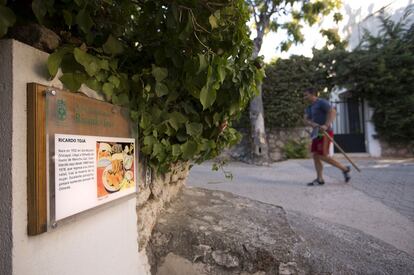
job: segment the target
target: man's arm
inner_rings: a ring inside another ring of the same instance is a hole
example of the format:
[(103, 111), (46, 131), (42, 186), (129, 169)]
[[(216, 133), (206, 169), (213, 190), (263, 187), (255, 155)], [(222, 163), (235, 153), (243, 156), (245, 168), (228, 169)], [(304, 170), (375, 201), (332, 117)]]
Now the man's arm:
[(320, 128), (326, 131), (330, 126), (334, 120), (336, 116), (336, 109), (332, 107), (331, 107), (328, 112), (327, 119), (324, 125), (323, 124)]

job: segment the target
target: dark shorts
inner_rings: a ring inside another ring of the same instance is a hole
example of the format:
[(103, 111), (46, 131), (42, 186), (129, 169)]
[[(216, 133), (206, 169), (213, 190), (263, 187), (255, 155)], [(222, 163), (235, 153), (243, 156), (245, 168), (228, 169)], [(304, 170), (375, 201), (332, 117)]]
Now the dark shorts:
[[(318, 137), (312, 140), (311, 148), (311, 152), (315, 154), (327, 156), (325, 155), (328, 155), (329, 151), (330, 140), (324, 135), (320, 134)], [(334, 135), (334, 134), (332, 130), (329, 130), (325, 132), (327, 132), (332, 139)]]

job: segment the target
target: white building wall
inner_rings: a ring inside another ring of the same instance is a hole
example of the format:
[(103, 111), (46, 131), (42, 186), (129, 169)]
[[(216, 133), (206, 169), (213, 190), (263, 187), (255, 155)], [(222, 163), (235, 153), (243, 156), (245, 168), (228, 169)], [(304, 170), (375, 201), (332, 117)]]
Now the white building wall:
[(28, 82), (35, 82), (46, 85), (61, 87), (60, 81), (48, 82), (46, 63), (48, 54), (16, 41), (12, 40), (0, 40), (0, 52), (13, 57), (11, 64), (0, 61), (0, 70), (12, 70), (11, 79), (5, 80), (11, 83), (8, 87), (0, 96), (0, 100), (7, 96), (12, 95), (12, 127), (12, 140), (1, 140), (3, 144), (12, 146), (12, 166), (11, 170), (12, 198), (11, 205), (5, 206), (12, 209), (12, 251), (8, 251), (12, 256), (12, 274), (17, 275), (127, 275), (150, 274), (146, 256), (138, 254), (138, 241), (136, 203), (136, 197), (115, 201), (104, 206), (75, 216), (61, 224), (56, 228), (37, 236), (27, 236), (27, 148), (26, 144), (27, 136), (27, 116), (26, 95)]
[(379, 141), (377, 138), (377, 133), (375, 129), (374, 123), (372, 122), (373, 108), (371, 108), (367, 102), (364, 102), (364, 106), (365, 114), (364, 112), (365, 123), (365, 132), (366, 148), (368, 153), (373, 157), (380, 157), (381, 155), (381, 146)]
[[(342, 38), (348, 40), (348, 49), (351, 50), (358, 46), (364, 34), (364, 30), (368, 30), (372, 35), (377, 35), (380, 29), (380, 21), (374, 16), (379, 15), (381, 8), (390, 16), (392, 20), (396, 21), (400, 20), (404, 13), (407, 6), (414, 4), (414, 0), (381, 0), (371, 1), (349, 0), (344, 0), (342, 11), (343, 19), (339, 26), (339, 32)], [(373, 110), (366, 101), (364, 107), (366, 146), (367, 153), (374, 157), (381, 157), (381, 147), (379, 141), (376, 137), (377, 134), (372, 119)], [(338, 90), (332, 95), (332, 98), (338, 97), (344, 91)], [(411, 16), (411, 20), (414, 21), (414, 16)], [(338, 110), (339, 117), (341, 114), (340, 110)]]
[(338, 28), (340, 36), (348, 41), (348, 48), (351, 49), (355, 48), (360, 42), (364, 34), (364, 29), (367, 29), (371, 33), (375, 35), (379, 33), (380, 22), (374, 17), (379, 14), (381, 9), (384, 9), (385, 13), (391, 16), (391, 19), (395, 21), (399, 20), (403, 15), (406, 7), (414, 3), (414, 0), (374, 0), (370, 1), (352, 0), (344, 0), (341, 12), (343, 16), (343, 20), (339, 24), (339, 28)]

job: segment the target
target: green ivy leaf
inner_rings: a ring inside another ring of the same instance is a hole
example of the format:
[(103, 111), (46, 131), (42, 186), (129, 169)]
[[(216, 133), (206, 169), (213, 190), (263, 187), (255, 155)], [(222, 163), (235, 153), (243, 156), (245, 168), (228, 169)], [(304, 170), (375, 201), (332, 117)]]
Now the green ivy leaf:
[(172, 146), (172, 154), (174, 157), (178, 157), (181, 153), (181, 149), (180, 145), (176, 144), (175, 144), (173, 145)]
[(60, 80), (64, 85), (67, 88), (71, 91), (78, 91), (84, 81), (86, 81), (86, 77), (84, 74), (80, 73), (65, 73), (59, 78)]
[(105, 95), (105, 96), (107, 100), (111, 100), (113, 93), (114, 95), (114, 90), (115, 88), (113, 84), (109, 82), (107, 82), (103, 84), (102, 90)]
[(130, 102), (128, 95), (126, 93), (122, 93), (117, 95), (113, 94), (111, 99), (113, 104), (121, 106), (125, 106), (128, 107)]
[(166, 124), (165, 134), (170, 137), (173, 136), (174, 136), (174, 135), (176, 131), (170, 126)]
[(67, 26), (71, 27), (73, 23), (73, 17), (71, 12), (67, 10), (64, 10), (62, 11), (65, 22)]
[(84, 9), (80, 10), (76, 17), (76, 22), (79, 26), (81, 30), (85, 33), (90, 33), (90, 31), (94, 23), (90, 15), (87, 11), (85, 7)]
[(166, 157), (166, 153), (164, 147), (161, 143), (155, 143), (153, 147), (153, 151), (152, 156), (158, 158), (156, 159), (160, 162), (163, 162)]
[(118, 98), (118, 104), (122, 106), (128, 106), (129, 104), (129, 98), (127, 94), (125, 93), (123, 93), (119, 95)]
[(142, 129), (146, 129), (150, 128), (151, 124), (151, 116), (149, 114), (145, 113), (143, 113), (141, 117), (140, 123), (139, 125)]
[(99, 67), (97, 63), (93, 61), (89, 64), (89, 65), (85, 67), (85, 69), (89, 76), (93, 76), (99, 71)]
[(51, 3), (53, 6), (53, 0), (45, 0), (47, 1), (41, 0), (34, 0), (31, 5), (32, 9), (33, 12), (39, 22), (42, 23), (44, 18), (47, 13), (48, 9), (48, 7), (50, 8)]
[(158, 67), (154, 65), (152, 65), (152, 74), (156, 81), (156, 82), (160, 82), (164, 80), (168, 75), (168, 70), (166, 68)]
[(119, 99), (118, 95), (114, 94), (113, 93), (110, 99), (111, 103), (115, 105), (122, 105), (119, 103)]
[(108, 72), (103, 71), (99, 71), (96, 75), (97, 76), (95, 76), (97, 80), (101, 82), (106, 81), (106, 80), (108, 77)]
[(120, 84), (120, 79), (114, 75), (111, 75), (108, 79), (108, 81), (112, 83), (117, 88), (119, 88)]
[(182, 156), (184, 160), (188, 160), (194, 157), (194, 156), (197, 152), (197, 149), (198, 147), (196, 142), (190, 140), (183, 144), (182, 144), (180, 148), (182, 152)]
[[(105, 59), (100, 59), (102, 60), (97, 60), (97, 62), (100, 68), (104, 70), (109, 71), (110, 69), (110, 62), (113, 62), (111, 61), (113, 60), (109, 61)], [(114, 61), (117, 63), (117, 60)], [(116, 70), (116, 66), (115, 69), (112, 70)]]
[(113, 55), (118, 55), (122, 53), (123, 53), (124, 49), (122, 43), (117, 39), (111, 35), (110, 34), (107, 40), (102, 47), (105, 53)]
[(182, 125), (188, 121), (188, 118), (179, 112), (175, 111), (177, 112), (174, 112), (169, 115), (169, 119), (168, 121), (171, 126), (172, 127), (176, 130), (178, 130), (181, 126)]
[(215, 113), (213, 116), (213, 122), (215, 126), (218, 126), (219, 125), (221, 121), (221, 117), (219, 113)]
[(202, 140), (200, 144), (199, 142), (198, 150), (201, 151), (206, 151), (216, 148), (216, 144), (213, 140), (203, 139)]
[(74, 56), (76, 61), (83, 66), (85, 70), (88, 74), (90, 76), (94, 76), (100, 69), (100, 65), (99, 67), (98, 62), (99, 60), (95, 57), (87, 53), (79, 48), (75, 48), (74, 51)]
[(66, 47), (59, 49), (53, 53), (49, 55), (47, 63), (47, 65), (50, 76), (54, 77), (57, 73), (60, 66), (61, 66), (62, 60), (65, 54), (69, 53), (71, 50), (70, 48)]
[(207, 85), (203, 87), (200, 93), (200, 101), (203, 107), (203, 111), (213, 105), (216, 99), (216, 95), (217, 93), (215, 89), (208, 90)]
[(157, 141), (153, 136), (145, 136), (143, 141), (144, 145), (144, 146), (148, 148), (151, 153), (152, 151), (153, 145), (158, 142)]
[(90, 88), (93, 90), (98, 91), (100, 91), (102, 87), (102, 86), (100, 82), (94, 78), (89, 78), (86, 82), (85, 84)]
[(199, 67), (197, 73), (198, 75), (201, 71), (205, 70), (205, 67), (206, 69), (208, 65), (206, 59), (205, 55), (201, 54), (198, 54), (199, 62)]
[(109, 67), (113, 70), (117, 70), (118, 68), (118, 59), (111, 59), (109, 62)]
[(163, 144), (166, 150), (166, 151), (170, 151), (172, 149), (170, 148), (171, 146), (170, 142), (166, 139), (162, 139), (161, 142), (161, 144)]
[(201, 135), (202, 134), (203, 126), (201, 123), (197, 123), (193, 122), (194, 123), (187, 123), (186, 126), (186, 130), (187, 134), (193, 137), (197, 137)]
[(160, 82), (157, 82), (155, 87), (155, 91), (158, 97), (160, 97), (164, 95), (168, 94), (168, 87), (164, 84)]
[(217, 69), (220, 83), (223, 83), (225, 79), (226, 75), (226, 71), (225, 68), (227, 67), (223, 66), (218, 66)]

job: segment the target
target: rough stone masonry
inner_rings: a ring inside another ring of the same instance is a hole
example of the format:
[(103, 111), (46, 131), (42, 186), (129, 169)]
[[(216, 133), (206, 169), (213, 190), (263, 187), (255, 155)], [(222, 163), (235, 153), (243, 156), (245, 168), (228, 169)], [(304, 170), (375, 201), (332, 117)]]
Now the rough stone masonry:
[(156, 223), (147, 247), (147, 252), (151, 266), (151, 272), (155, 275), (219, 275), (232, 274), (251, 275), (338, 274), (414, 274), (414, 259), (410, 255), (358, 230), (341, 225), (328, 223), (315, 218), (291, 211), (287, 213), (281, 207), (260, 202), (221, 191), (198, 188), (183, 188), (177, 199), (169, 204)]
[(301, 263), (294, 255), (295, 247), (300, 241), (298, 237), (292, 230), (287, 220), (285, 211), (280, 207), (255, 201), (240, 197), (224, 192), (192, 188), (184, 188), (178, 199), (169, 205), (168, 210), (160, 215), (158, 222), (154, 229), (152, 237), (147, 247), (147, 251), (152, 269), (152, 274), (273, 274), (305, 274)]

